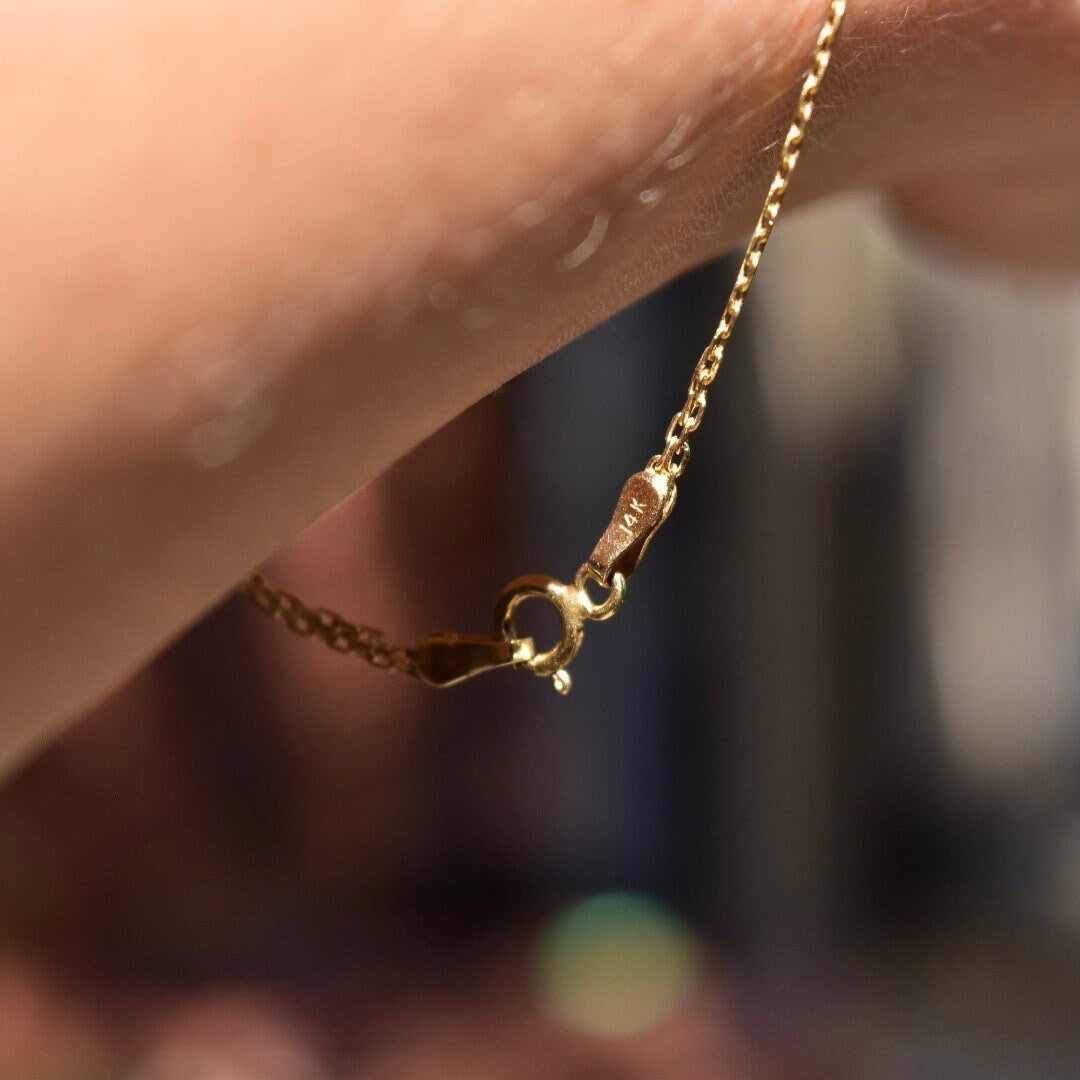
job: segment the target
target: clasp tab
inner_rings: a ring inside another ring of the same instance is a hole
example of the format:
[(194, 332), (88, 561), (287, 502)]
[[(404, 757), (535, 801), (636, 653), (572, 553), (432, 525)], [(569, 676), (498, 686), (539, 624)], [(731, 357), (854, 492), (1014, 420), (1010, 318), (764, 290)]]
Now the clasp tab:
[(607, 584), (616, 572), (628, 577), (635, 572), (651, 539), (670, 513), (675, 501), (676, 491), (675, 483), (667, 473), (647, 468), (630, 477), (624, 486), (611, 521), (586, 563), (602, 584)]
[(493, 669), (530, 663), (535, 654), (532, 638), (512, 639), (474, 637), (450, 633), (430, 635), (411, 649), (411, 656), (417, 675), (424, 681), (439, 688), (453, 686), (477, 674)]

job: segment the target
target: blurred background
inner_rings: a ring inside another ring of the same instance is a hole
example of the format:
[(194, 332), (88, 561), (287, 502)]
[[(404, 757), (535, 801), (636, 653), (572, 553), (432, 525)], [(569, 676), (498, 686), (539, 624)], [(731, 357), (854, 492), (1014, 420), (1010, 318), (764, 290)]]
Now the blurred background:
[[(0, 1078), (107, 1080), (667, 1080), (756, 1077), (1053, 1080), (1080, 1077), (1080, 306), (1075, 289), (954, 263), (903, 232), (874, 201), (856, 197), (787, 218), (775, 238), (718, 383), (672, 518), (651, 548), (618, 619), (590, 627), (568, 699), (540, 680), (503, 672), (440, 694), (293, 637), (241, 599), (232, 599), (0, 790)], [(571, 576), (605, 525), (624, 479), (653, 453), (726, 297), (736, 265), (730, 259), (691, 274), (570, 346), (475, 408), (316, 526), (266, 569), (271, 579), (406, 641), (442, 627), (483, 632), (494, 593), (526, 570)]]

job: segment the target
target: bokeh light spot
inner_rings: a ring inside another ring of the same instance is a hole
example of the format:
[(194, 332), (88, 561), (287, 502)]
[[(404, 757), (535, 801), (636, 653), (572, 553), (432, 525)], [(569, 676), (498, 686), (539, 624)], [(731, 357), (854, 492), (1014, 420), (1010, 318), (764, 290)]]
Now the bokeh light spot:
[(640, 1032), (661, 1022), (677, 1010), (694, 985), (702, 956), (698, 939), (682, 920), (659, 902), (641, 893), (621, 892), (592, 896), (556, 914), (542, 931), (537, 949), (537, 979), (540, 996), (548, 1009), (565, 1024), (577, 1030), (605, 1036), (622, 1036)]

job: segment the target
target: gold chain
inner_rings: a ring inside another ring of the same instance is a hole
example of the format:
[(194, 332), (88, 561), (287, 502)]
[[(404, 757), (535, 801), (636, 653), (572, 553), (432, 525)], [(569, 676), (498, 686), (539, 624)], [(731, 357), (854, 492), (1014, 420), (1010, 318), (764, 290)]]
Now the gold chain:
[[(794, 115), (783, 141), (780, 160), (716, 331), (694, 368), (683, 407), (674, 415), (666, 430), (663, 450), (627, 481), (607, 530), (570, 585), (543, 575), (528, 575), (510, 583), (496, 600), (492, 636), (434, 635), (413, 646), (390, 646), (381, 630), (353, 624), (330, 609), (309, 607), (295, 595), (272, 586), (260, 575), (251, 576), (241, 587), (262, 610), (300, 635), (317, 637), (338, 652), (356, 654), (377, 668), (394, 669), (438, 686), (451, 686), (480, 672), (503, 666), (525, 667), (539, 675), (551, 677), (560, 694), (570, 690), (570, 678), (566, 668), (582, 644), (585, 620), (606, 620), (621, 606), (629, 576), (635, 571), (650, 540), (673, 508), (676, 491), (675, 482), (685, 470), (690, 454), (689, 439), (702, 422), (707, 403), (707, 392), (722, 366), (724, 352), (781, 209), (846, 9), (846, 0), (831, 0), (828, 15), (819, 33), (812, 63), (803, 81)], [(527, 599), (545, 598), (557, 608), (561, 619), (561, 638), (553, 649), (538, 653), (531, 638), (518, 637), (513, 620), (517, 607)], [(610, 591), (602, 601), (595, 601), (587, 590), (590, 581)]]
[(242, 587), (258, 607), (273, 618), (279, 619), (291, 630), (303, 636), (313, 636), (319, 638), (334, 650), (343, 653), (355, 653), (374, 667), (386, 669), (395, 669), (407, 674), (416, 675), (410, 652), (407, 648), (389, 645), (383, 633), (374, 628), (354, 624), (329, 609), (310, 607), (292, 593), (273, 587), (260, 575), (254, 575), (246, 581)]
[(812, 64), (804, 79), (794, 115), (784, 140), (779, 163), (718, 326), (694, 369), (683, 407), (672, 419), (666, 431), (664, 450), (651, 461), (653, 467), (676, 478), (684, 472), (689, 456), (689, 438), (700, 425), (707, 405), (707, 392), (718, 373), (723, 361), (725, 348), (736, 323), (778, 216), (799, 158), (802, 145), (820, 87), (831, 58), (835, 40), (845, 13), (846, 0), (833, 0), (828, 16), (820, 31)]

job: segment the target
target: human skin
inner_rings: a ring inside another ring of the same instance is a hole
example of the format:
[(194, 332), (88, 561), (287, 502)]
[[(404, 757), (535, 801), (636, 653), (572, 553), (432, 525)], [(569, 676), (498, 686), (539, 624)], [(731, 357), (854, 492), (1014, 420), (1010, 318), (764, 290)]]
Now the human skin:
[[(9, 768), (141, 665), (278, 547), (457, 413), (560, 345), (690, 265), (734, 245), (753, 221), (826, 4), (820, 0), (598, 0), (592, 3), (461, 0), (137, 3), (101, 0), (80, 4), (6, 4), (0, 51), (0, 556), (0, 768)], [(962, 251), (1034, 272), (1073, 273), (1080, 246), (1076, 101), (1080, 99), (1080, 7), (1067, 0), (854, 0), (792, 192), (792, 204), (856, 186), (890, 191), (910, 217)], [(610, 401), (580, 403), (592, 411), (619, 407), (616, 389)], [(678, 402), (657, 402), (658, 429)]]

